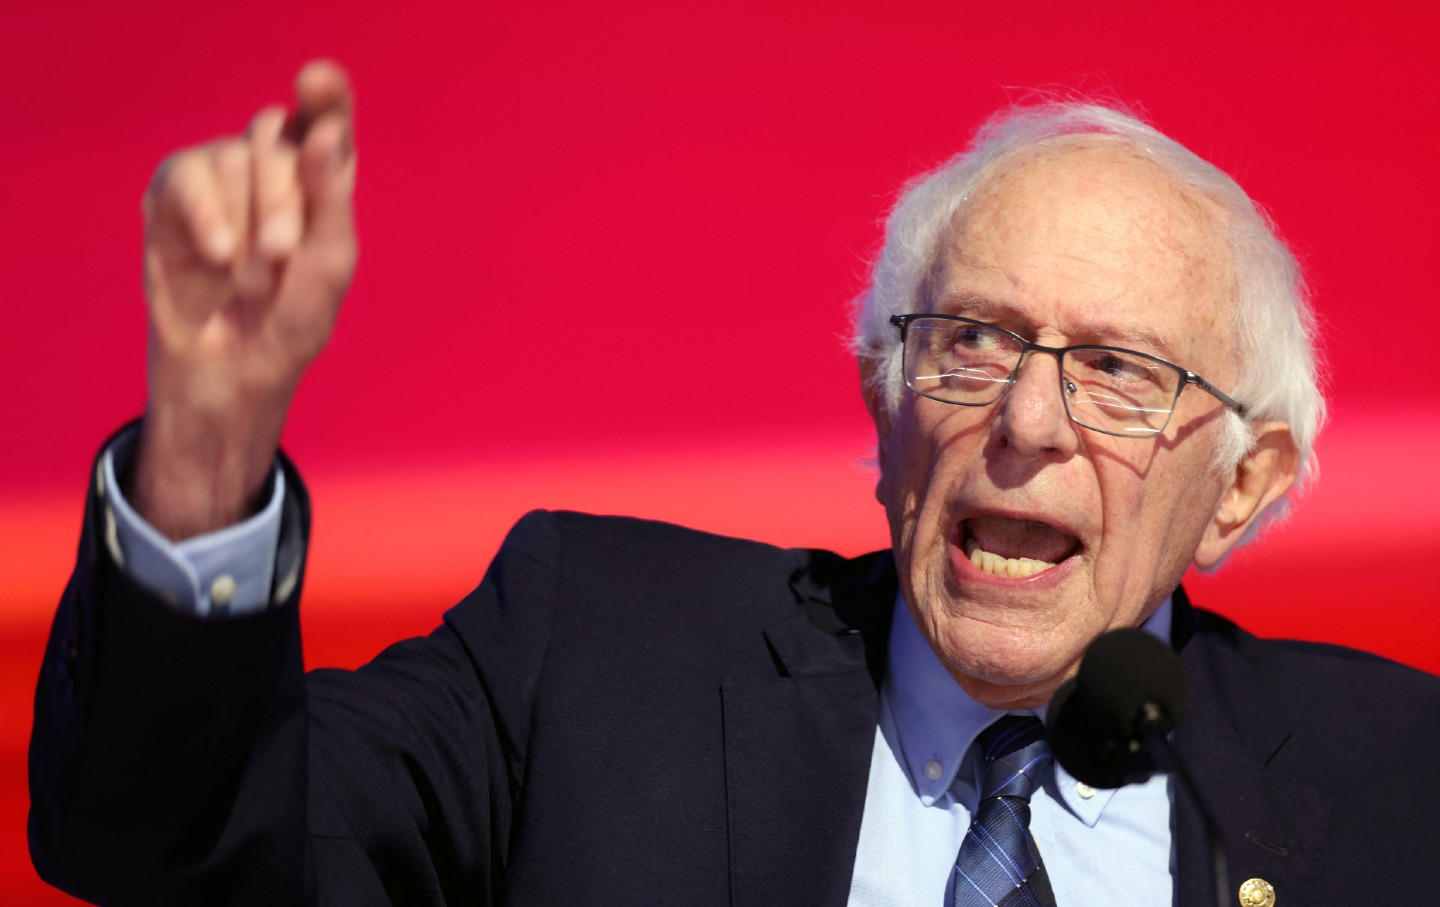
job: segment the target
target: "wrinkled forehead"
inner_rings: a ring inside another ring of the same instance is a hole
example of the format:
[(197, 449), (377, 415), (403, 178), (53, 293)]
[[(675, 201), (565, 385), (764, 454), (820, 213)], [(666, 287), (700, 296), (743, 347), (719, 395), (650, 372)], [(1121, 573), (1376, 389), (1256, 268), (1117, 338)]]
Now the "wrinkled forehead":
[(1013, 316), (1029, 329), (1052, 329), (1083, 343), (1085, 333), (1150, 333), (1173, 338), (1172, 356), (1192, 355), (1198, 347), (1222, 354), (1233, 350), (1236, 289), (1233, 258), (1224, 210), (1138, 151), (1111, 136), (1068, 136), (1021, 150), (998, 162), (956, 213), (936, 250), (926, 294), (932, 309), (952, 308), (961, 300), (989, 305)]

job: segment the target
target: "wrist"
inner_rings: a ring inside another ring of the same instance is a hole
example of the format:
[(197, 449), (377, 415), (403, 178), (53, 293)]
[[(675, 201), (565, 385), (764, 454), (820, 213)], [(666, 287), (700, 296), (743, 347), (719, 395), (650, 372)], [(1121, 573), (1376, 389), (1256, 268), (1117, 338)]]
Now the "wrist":
[(271, 477), (288, 400), (276, 410), (266, 407), (242, 413), (227, 412), (223, 416), (151, 399), (142, 425), (133, 470), (122, 481), (135, 510), (154, 528), (174, 542), (233, 525), (257, 513), (263, 504), (262, 494)]

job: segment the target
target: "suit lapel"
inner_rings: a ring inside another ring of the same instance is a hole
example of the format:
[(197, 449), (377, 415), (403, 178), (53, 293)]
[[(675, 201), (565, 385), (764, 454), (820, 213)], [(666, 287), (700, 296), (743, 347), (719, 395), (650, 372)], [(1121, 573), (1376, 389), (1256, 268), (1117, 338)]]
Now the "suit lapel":
[[(842, 906), (847, 899), (866, 793), (896, 581), (888, 555), (849, 562), (813, 559), (793, 582), (800, 608), (763, 634), (777, 671), (770, 676), (731, 677), (722, 686), (732, 906), (786, 902)], [(1174, 636), (1189, 685), (1189, 708), (1176, 733), (1177, 747), (1226, 837), (1230, 878), (1222, 902), (1233, 903), (1240, 883), (1253, 877), (1268, 880), (1287, 904), (1302, 905), (1315, 899), (1308, 880), (1317, 875), (1332, 799), (1315, 787), (1290, 777), (1284, 769), (1288, 723), (1265, 698), (1255, 669), (1222, 636), (1239, 632), (1213, 616), (1192, 612), (1182, 590), (1176, 590)], [(1215, 902), (1202, 823), (1195, 811), (1182, 802), (1174, 818), (1177, 904), (1181, 907), (1211, 907)]]
[(777, 671), (770, 676), (729, 678), (722, 687), (732, 905), (791, 903), (843, 905), (847, 899), (864, 804), (879, 706), (878, 691), (895, 589), (887, 558), (848, 562), (814, 554), (794, 583), (799, 608), (763, 634)]
[[(1319, 844), (1324, 838), (1331, 810), (1331, 798), (1319, 789), (1287, 775), (1283, 750), (1293, 734), (1286, 719), (1261, 692), (1266, 688), (1253, 666), (1219, 636), (1240, 631), (1213, 616), (1192, 612), (1182, 592), (1177, 590), (1175, 638), (1189, 686), (1187, 712), (1176, 731), (1176, 744), (1206, 804), (1215, 815), (1225, 837), (1229, 876), (1222, 902), (1234, 904), (1240, 884), (1251, 878), (1265, 879), (1276, 888), (1278, 902), (1294, 905), (1311, 902), (1310, 887), (1320, 865)], [(1182, 803), (1174, 819), (1177, 903), (1181, 907), (1211, 907), (1216, 903), (1202, 822), (1197, 812)], [(1196, 632), (1203, 623), (1209, 632)]]

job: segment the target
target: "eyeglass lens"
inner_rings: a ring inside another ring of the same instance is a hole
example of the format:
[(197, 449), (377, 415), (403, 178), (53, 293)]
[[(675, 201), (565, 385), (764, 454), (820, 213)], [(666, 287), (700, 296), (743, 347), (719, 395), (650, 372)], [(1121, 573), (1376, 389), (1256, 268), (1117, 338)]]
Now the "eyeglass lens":
[[(1177, 395), (1180, 377), (1173, 368), (1139, 353), (1083, 347), (1064, 351), (1061, 364), (1063, 398), (1071, 418), (1085, 427), (1121, 435), (1152, 435), (1164, 430)], [(951, 320), (919, 318), (908, 323), (904, 357), (907, 384), (918, 393), (946, 402), (977, 406), (996, 402), (1009, 386), (1025, 352), (1023, 344), (1008, 333), (992, 326)]]

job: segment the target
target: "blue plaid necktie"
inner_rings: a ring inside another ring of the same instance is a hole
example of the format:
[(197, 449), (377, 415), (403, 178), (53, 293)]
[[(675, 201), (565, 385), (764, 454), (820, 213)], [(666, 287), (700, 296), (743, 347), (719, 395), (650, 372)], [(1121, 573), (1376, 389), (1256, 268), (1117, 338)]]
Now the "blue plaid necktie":
[(996, 722), (979, 737), (978, 744), (986, 766), (980, 801), (970, 828), (961, 845), (954, 870), (953, 907), (1055, 907), (1055, 899), (1034, 840), (1029, 831), (1030, 799), (1042, 771), (1049, 765), (1051, 759), (1041, 721), (1035, 717), (1008, 715)]

